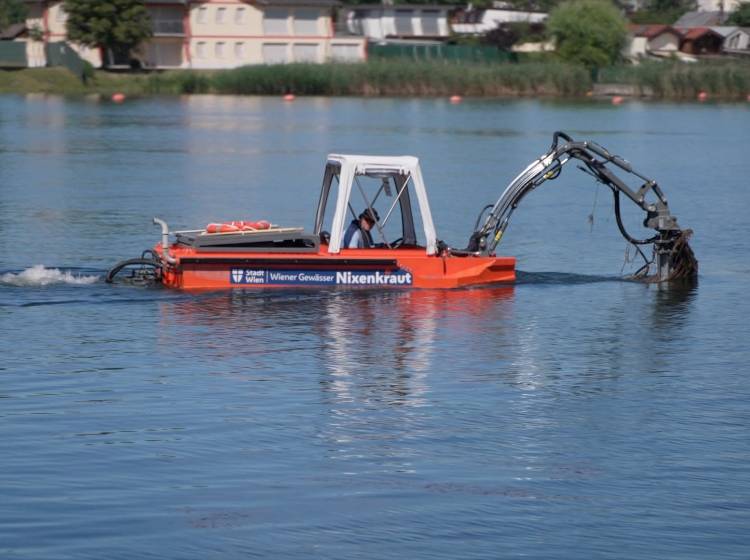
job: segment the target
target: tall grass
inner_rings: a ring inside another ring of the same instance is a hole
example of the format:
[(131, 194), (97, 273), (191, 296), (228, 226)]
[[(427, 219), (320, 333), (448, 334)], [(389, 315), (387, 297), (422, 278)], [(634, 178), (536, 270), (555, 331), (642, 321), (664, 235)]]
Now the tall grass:
[(645, 62), (637, 66), (625, 66), (604, 70), (599, 74), (599, 81), (634, 85), (644, 93), (652, 94), (656, 97), (666, 99), (695, 99), (700, 91), (708, 93), (711, 97), (728, 100), (744, 100), (750, 93), (750, 63), (738, 60), (713, 60), (689, 64), (676, 61), (660, 61)]
[[(390, 59), (354, 64), (298, 64), (244, 67), (232, 70), (214, 71), (179, 70), (148, 74), (117, 74), (100, 71), (85, 85), (66, 70), (59, 68), (30, 69), (0, 73), (0, 92), (41, 92), (65, 94), (98, 93), (108, 95), (118, 91), (131, 95), (166, 94), (170, 95), (207, 93), (261, 95), (278, 95), (290, 92), (299, 95), (406, 96), (563, 96), (572, 97), (583, 96), (592, 86), (591, 74), (583, 67), (547, 60), (530, 60), (517, 63), (467, 63)], [(633, 85), (643, 93), (666, 99), (694, 99), (700, 90), (717, 99), (744, 100), (750, 92), (750, 62), (738, 60), (718, 61), (688, 64), (675, 61), (645, 62), (637, 66), (622, 66), (600, 70), (598, 81)]]
[(475, 96), (534, 95), (567, 96), (581, 95), (590, 89), (591, 83), (587, 72), (581, 67), (545, 62), (534, 62), (519, 64), (493, 64), (395, 60), (374, 60), (366, 63), (354, 64), (295, 64), (260, 66), (248, 66), (232, 70), (201, 73), (186, 71), (155, 75), (147, 82), (150, 93), (210, 93), (256, 95), (278, 95), (291, 92), (300, 95), (409, 96), (440, 96), (457, 94)]

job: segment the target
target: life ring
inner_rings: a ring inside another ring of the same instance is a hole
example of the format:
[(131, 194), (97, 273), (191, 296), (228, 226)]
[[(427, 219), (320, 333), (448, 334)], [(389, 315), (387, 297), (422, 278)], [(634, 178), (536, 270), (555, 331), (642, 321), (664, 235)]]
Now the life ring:
[(257, 221), (235, 221), (220, 223), (211, 223), (207, 225), (205, 229), (206, 233), (229, 233), (245, 231), (250, 231), (267, 230), (271, 228), (271, 223), (265, 220), (261, 220)]

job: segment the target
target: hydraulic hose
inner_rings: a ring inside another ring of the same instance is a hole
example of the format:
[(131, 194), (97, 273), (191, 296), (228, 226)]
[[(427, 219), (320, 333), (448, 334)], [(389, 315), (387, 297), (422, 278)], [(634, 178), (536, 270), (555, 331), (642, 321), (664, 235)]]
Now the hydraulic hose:
[(119, 272), (129, 266), (138, 265), (147, 266), (151, 266), (160, 271), (162, 270), (163, 266), (162, 262), (158, 260), (154, 260), (146, 258), (132, 258), (119, 262), (111, 269), (107, 273), (105, 277), (105, 282), (112, 283)]
[(620, 192), (612, 188), (614, 197), (614, 206), (617, 225), (623, 237), (629, 242), (635, 245), (644, 245), (653, 243), (661, 237), (658, 234), (646, 240), (638, 240), (629, 235), (622, 222), (620, 208), (620, 202), (619, 198)]

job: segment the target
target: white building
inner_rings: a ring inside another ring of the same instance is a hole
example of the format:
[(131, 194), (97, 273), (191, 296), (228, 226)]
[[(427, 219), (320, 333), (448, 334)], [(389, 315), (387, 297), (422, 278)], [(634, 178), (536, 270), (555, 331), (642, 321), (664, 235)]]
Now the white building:
[(394, 5), (371, 4), (352, 6), (342, 9), (339, 17), (347, 32), (353, 35), (363, 36), (372, 41), (383, 41), (387, 39), (440, 39), (447, 38), (450, 34), (448, 18), (450, 6), (421, 4), (417, 5), (400, 4)]
[(633, 61), (650, 56), (663, 57), (667, 57), (675, 55), (679, 50), (682, 39), (681, 33), (677, 30), (668, 25), (655, 24), (651, 25), (630, 25), (629, 36), (622, 54), (628, 59)]
[(697, 0), (697, 10), (703, 12), (722, 12), (728, 14), (734, 11), (743, 3), (747, 2), (749, 0)]
[[(222, 69), (254, 64), (270, 64), (296, 62), (360, 61), (366, 58), (366, 40), (358, 37), (335, 37), (333, 26), (333, 9), (339, 3), (335, 0), (159, 0), (146, 2), (152, 22), (153, 37), (131, 53), (104, 53), (97, 49), (71, 45), (86, 60), (96, 67), (106, 64), (125, 66), (134, 62), (146, 68), (161, 69), (179, 68), (208, 69)], [(36, 27), (42, 31), (44, 43), (66, 41), (66, 16), (61, 1), (27, 0), (29, 11), (27, 27)]]
[(457, 18), (452, 25), (452, 30), (458, 34), (481, 35), (493, 30), (502, 24), (511, 23), (539, 23), (544, 22), (547, 18), (549, 14), (542, 12), (536, 12), (519, 10), (508, 7), (509, 8), (497, 8), (482, 10), (472, 10), (464, 12)]
[(736, 29), (726, 36), (723, 44), (723, 48), (725, 52), (733, 54), (741, 54), (750, 55), (750, 28), (734, 28)]

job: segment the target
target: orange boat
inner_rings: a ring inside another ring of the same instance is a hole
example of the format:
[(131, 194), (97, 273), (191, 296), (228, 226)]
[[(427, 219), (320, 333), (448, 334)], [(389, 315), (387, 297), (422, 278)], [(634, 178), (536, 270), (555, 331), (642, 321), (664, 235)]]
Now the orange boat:
[[(158, 281), (169, 288), (194, 289), (282, 287), (308, 287), (453, 288), (515, 281), (515, 257), (496, 256), (495, 250), (520, 199), (544, 182), (557, 177), (564, 164), (574, 158), (583, 162), (591, 173), (614, 192), (617, 223), (624, 237), (634, 245), (653, 244), (653, 257), (646, 262), (639, 273), (645, 278), (653, 264), (656, 281), (673, 279), (676, 274), (691, 276), (697, 274), (697, 264), (687, 243), (688, 232), (680, 230), (657, 183), (633, 171), (629, 163), (592, 142), (577, 142), (558, 132), (549, 151), (533, 162), (512, 181), (495, 204), (484, 207), (478, 218), (466, 249), (453, 249), (438, 240), (418, 159), (410, 156), (392, 157), (330, 154), (327, 160), (313, 228), (309, 233), (300, 227), (285, 227), (265, 222), (236, 221), (210, 224), (199, 230), (171, 231), (163, 220), (153, 218), (162, 230), (162, 241), (137, 259), (124, 260), (109, 271), (105, 279), (110, 283), (121, 270), (131, 269), (131, 278), (137, 281)], [(641, 241), (627, 234), (620, 219), (619, 202), (621, 192), (648, 213), (643, 225), (657, 230), (657, 235)], [(605, 165), (612, 164), (646, 182), (639, 188), (632, 188), (613, 174)], [(656, 197), (655, 201), (646, 200), (647, 193)], [(359, 195), (359, 202), (351, 202), (354, 194)], [(376, 208), (385, 210), (382, 220)], [(558, 147), (560, 137), (567, 142)]]
[[(126, 260), (110, 271), (107, 277), (110, 281), (123, 267), (158, 263), (158, 278), (166, 287), (183, 289), (256, 288), (260, 287), (339, 286), (393, 288), (454, 288), (479, 284), (511, 282), (515, 279), (515, 258), (447, 250), (437, 238), (418, 160), (410, 156), (391, 157), (343, 155), (328, 155), (314, 228), (309, 234), (300, 227), (286, 227), (260, 222), (229, 222), (209, 225), (199, 230), (171, 231), (165, 222), (156, 218), (154, 222), (162, 226), (162, 242), (139, 259)], [(362, 196), (356, 206), (377, 214), (376, 205), (386, 208), (385, 215), (372, 226), (372, 246), (365, 248), (348, 248), (344, 246), (345, 231), (350, 222), (359, 219), (352, 201), (353, 192)], [(417, 233), (416, 213), (423, 228)]]

